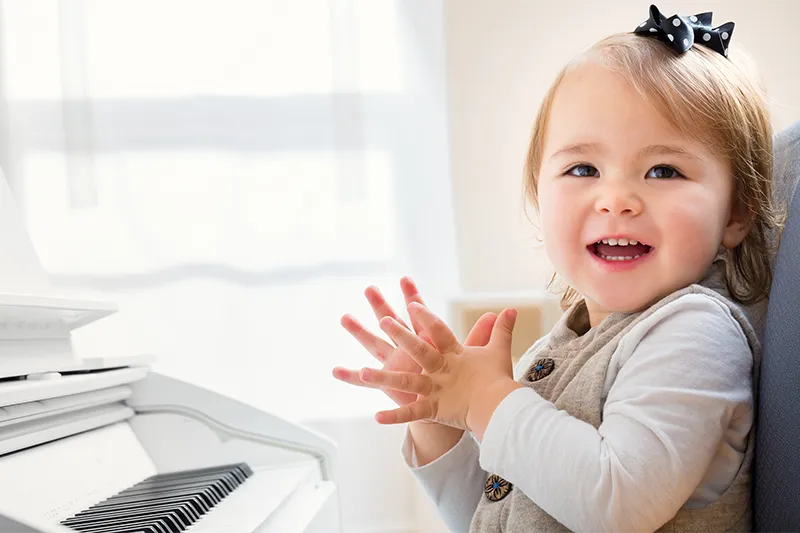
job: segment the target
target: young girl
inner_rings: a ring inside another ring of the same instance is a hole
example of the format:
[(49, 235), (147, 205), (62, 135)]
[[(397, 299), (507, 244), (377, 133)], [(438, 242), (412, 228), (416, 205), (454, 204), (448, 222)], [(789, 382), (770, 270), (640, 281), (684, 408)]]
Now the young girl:
[(481, 317), (462, 346), (445, 324), (423, 306), (416, 288), (407, 278), (401, 281), (414, 332), (401, 323), (374, 287), (366, 294), (393, 346), (370, 333), (349, 315), (342, 319), (343, 326), (383, 364), (383, 369), (333, 370), (336, 377), (351, 384), (383, 388), (401, 407), (375, 415), (378, 423), (410, 423), (402, 452), (452, 531), (749, 531), (751, 526), (750, 482), (754, 448), (754, 401), (760, 353), (758, 338), (743, 309), (766, 298), (771, 280), (769, 237), (780, 226), (771, 206), (771, 130), (765, 98), (755, 79), (728, 52), (733, 23), (711, 28), (711, 14), (666, 18), (652, 5), (649, 19), (630, 33), (613, 35), (591, 46), (563, 69), (546, 95), (533, 128), (526, 169), (528, 193), (539, 214), (546, 253), (568, 288), (563, 301), (568, 308), (553, 330), (529, 349), (512, 371), (509, 351), (515, 311)]

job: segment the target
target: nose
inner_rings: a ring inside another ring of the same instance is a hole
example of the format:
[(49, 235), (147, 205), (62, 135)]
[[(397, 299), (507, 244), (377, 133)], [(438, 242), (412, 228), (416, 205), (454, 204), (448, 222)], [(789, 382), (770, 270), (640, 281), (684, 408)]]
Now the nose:
[(623, 182), (622, 180), (610, 180), (600, 185), (600, 190), (596, 200), (595, 209), (602, 214), (608, 214), (616, 216), (636, 216), (642, 213), (643, 207), (643, 202), (632, 186)]

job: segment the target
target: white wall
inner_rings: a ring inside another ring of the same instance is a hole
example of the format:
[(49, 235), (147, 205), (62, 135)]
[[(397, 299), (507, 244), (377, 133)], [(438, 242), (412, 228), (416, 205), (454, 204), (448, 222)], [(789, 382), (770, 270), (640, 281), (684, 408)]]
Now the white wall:
[[(539, 290), (551, 270), (540, 244), (534, 238), (534, 228), (522, 213), (522, 172), (530, 131), (539, 103), (559, 68), (574, 54), (607, 34), (633, 30), (637, 24), (647, 19), (650, 2), (642, 0), (448, 0), (445, 9), (451, 164), (457, 227), (459, 263), (463, 288), (468, 291)], [(792, 0), (713, 0), (693, 1), (657, 2), (659, 9), (666, 15), (712, 11), (715, 26), (733, 20), (736, 24), (731, 42), (744, 47), (756, 60), (774, 102), (773, 113), (778, 130), (800, 118), (800, 62), (796, 58), (800, 45), (796, 22), (800, 16), (800, 3)]]

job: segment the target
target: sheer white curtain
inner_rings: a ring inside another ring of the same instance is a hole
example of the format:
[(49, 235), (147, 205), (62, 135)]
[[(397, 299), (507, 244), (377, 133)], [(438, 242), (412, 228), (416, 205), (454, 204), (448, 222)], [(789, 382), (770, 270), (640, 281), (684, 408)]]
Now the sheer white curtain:
[[(356, 367), (374, 362), (339, 326), (340, 314), (351, 311), (377, 329), (362, 294), (368, 284), (377, 283), (399, 304), (398, 277), (410, 273), (436, 310), (457, 285), (449, 183), (442, 15), (440, 1), (338, 0), (285, 0), (231, 1), (79, 0), (1, 1), (3, 112), (0, 161), (23, 209), (32, 239), (57, 288), (83, 296), (117, 300), (130, 334), (123, 349), (157, 354), (156, 369), (217, 390), (293, 420), (365, 415), (389, 404), (379, 393), (346, 387), (329, 375), (334, 364)], [(96, 327), (110, 351), (122, 338)]]

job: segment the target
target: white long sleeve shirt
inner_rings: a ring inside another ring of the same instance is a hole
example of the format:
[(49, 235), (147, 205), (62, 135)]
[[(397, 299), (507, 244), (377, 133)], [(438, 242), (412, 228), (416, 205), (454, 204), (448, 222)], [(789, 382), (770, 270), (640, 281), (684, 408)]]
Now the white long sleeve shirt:
[[(402, 449), (407, 464), (437, 506), (440, 515), (452, 531), (468, 531), (488, 473), (500, 475), (565, 526), (574, 531), (653, 531), (665, 523), (683, 506), (701, 507), (713, 501), (727, 489), (740, 467), (753, 421), (752, 354), (743, 330), (723, 304), (703, 294), (689, 294), (669, 303), (633, 327), (621, 340), (610, 361), (604, 391), (607, 396), (599, 429), (565, 413), (527, 387), (510, 393), (497, 407), (486, 429), (482, 443), (478, 443), (468, 431), (450, 451), (425, 466), (417, 467), (412, 437), (407, 433)], [(529, 349), (513, 370), (517, 380), (532, 363), (540, 346), (548, 340), (546, 336)]]

